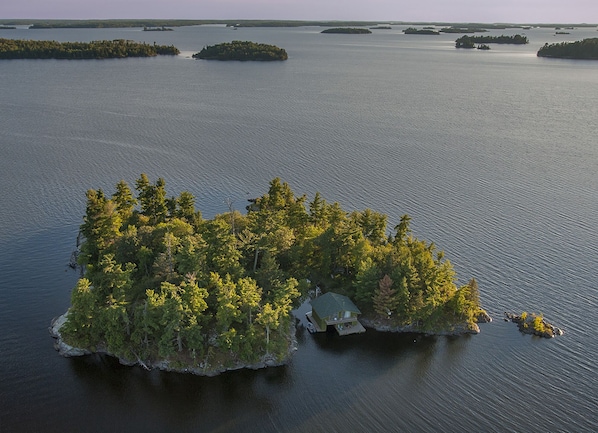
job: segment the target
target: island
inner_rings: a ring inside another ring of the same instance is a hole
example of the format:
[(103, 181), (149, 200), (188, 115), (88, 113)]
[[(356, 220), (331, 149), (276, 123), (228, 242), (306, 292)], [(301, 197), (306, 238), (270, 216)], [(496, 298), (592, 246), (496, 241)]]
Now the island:
[(487, 30), (483, 28), (475, 27), (462, 27), (453, 26), (449, 27), (444, 27), (440, 29), (440, 32), (445, 33), (454, 33), (463, 34), (470, 33), (483, 32), (487, 32)]
[(537, 53), (537, 57), (547, 57), (567, 59), (592, 60), (598, 60), (598, 38), (588, 38), (581, 41), (571, 42), (566, 42), (551, 44), (546, 43)]
[(535, 335), (541, 337), (548, 338), (552, 338), (558, 335), (563, 335), (564, 333), (561, 329), (556, 327), (545, 320), (541, 314), (529, 313), (524, 311), (520, 316), (512, 313), (506, 312), (504, 313), (505, 321), (511, 321), (516, 324), (522, 333)]
[(489, 317), (480, 307), (479, 290), (475, 279), (457, 287), (454, 268), (435, 245), (412, 236), (409, 215), (403, 215), (393, 230), (387, 230), (387, 216), (369, 209), (347, 212), (337, 203), (328, 203), (318, 192), (309, 203), (306, 195), (296, 195), (287, 183), (275, 177), (264, 196), (249, 200), (245, 215), (229, 206), (229, 211), (206, 220), (196, 208), (194, 195), (187, 191), (169, 197), (162, 177), (152, 183), (144, 173), (135, 182), (134, 192), (124, 180), (117, 183), (113, 194), (91, 189), (86, 192), (86, 209), (80, 229), (82, 240), (77, 259), (82, 274), (71, 294), (71, 305), (67, 312), (53, 321), (52, 333), (57, 339), (57, 349), (65, 356), (106, 353), (119, 358), (123, 364), (206, 375), (213, 375), (230, 369), (266, 367), (286, 363), (296, 349), (295, 326), (292, 310), (316, 293), (335, 293), (353, 301), (363, 315), (365, 325), (384, 331), (455, 335), (480, 332), (476, 323)]
[(17, 27), (13, 26), (0, 25), (0, 30), (15, 30), (16, 28)]
[(173, 29), (168, 27), (163, 26), (159, 27), (148, 27), (146, 25), (143, 29), (143, 31), (173, 31)]
[(288, 56), (285, 50), (274, 45), (264, 44), (247, 41), (233, 41), (229, 43), (223, 43), (204, 47), (200, 52), (193, 54), (193, 58), (197, 59), (214, 60), (219, 60), (223, 61), (227, 60), (250, 61), (278, 61), (287, 60)]
[(517, 35), (507, 36), (503, 35), (499, 36), (472, 36), (466, 35), (459, 38), (455, 41), (455, 48), (475, 48), (475, 43), (482, 44), (494, 43), (497, 44), (515, 44), (519, 45), (524, 44), (528, 44), (529, 42), (528, 38), (522, 35), (516, 34)]
[(368, 29), (364, 28), (344, 27), (334, 27), (336, 28), (331, 28), (321, 31), (321, 33), (328, 34), (371, 34), (372, 32)]
[(410, 27), (404, 30), (403, 29), (404, 34), (408, 34), (429, 35), (438, 35), (441, 33), (438, 31), (432, 29), (434, 28), (429, 28), (419, 29), (412, 27)]
[(93, 41), (88, 43), (80, 42), (68, 42), (21, 40), (0, 38), (0, 59), (97, 59), (139, 57), (151, 57), (159, 55), (179, 55), (179, 51), (175, 46), (153, 45), (120, 39), (112, 40)]

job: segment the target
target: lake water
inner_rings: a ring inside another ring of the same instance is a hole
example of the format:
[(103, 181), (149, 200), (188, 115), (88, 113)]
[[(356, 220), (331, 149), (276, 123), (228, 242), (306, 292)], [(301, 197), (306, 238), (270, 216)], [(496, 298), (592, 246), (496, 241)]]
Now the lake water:
[[(400, 27), (367, 35), (322, 35), (317, 27), (231, 30), (220, 26), (201, 26), (160, 33), (131, 29), (6, 31), (2, 37), (84, 41), (121, 38), (175, 45), (184, 52), (178, 57), (91, 61), (22, 60), (0, 62), (0, 432), (124, 431), (129, 432), (396, 432), (477, 431), (589, 432), (598, 430), (597, 326), (598, 250), (598, 62), (536, 58), (535, 53), (544, 43), (598, 36), (595, 29), (576, 29), (557, 37), (551, 29), (528, 29), (529, 46), (494, 46), (488, 51), (454, 49), (455, 35), (428, 36), (402, 35)], [(389, 228), (408, 212), (415, 236), (434, 242), (454, 265), (461, 284), (474, 276), (479, 282), (483, 303), (495, 321), (481, 326), (481, 335), (453, 338), (382, 334), (370, 331), (358, 336), (312, 335), (298, 328), (299, 349), (288, 366), (258, 371), (239, 371), (208, 378), (123, 367), (105, 356), (65, 359), (56, 354), (47, 329), (52, 318), (65, 312), (77, 275), (66, 267), (85, 208), (85, 190), (100, 187), (110, 192), (121, 177), (131, 183), (144, 171), (153, 179), (164, 176), (170, 195), (190, 190), (206, 218), (228, 210), (227, 200), (243, 211), (247, 199), (266, 193), (269, 180), (279, 175), (299, 194), (320, 191), (329, 202), (338, 201), (345, 210), (371, 208), (389, 215)], [(204, 46), (236, 39), (275, 44), (286, 49), (290, 60), (279, 63), (197, 62), (189, 57)], [(520, 334), (515, 325), (501, 320), (503, 311), (538, 311), (566, 333), (550, 341)]]

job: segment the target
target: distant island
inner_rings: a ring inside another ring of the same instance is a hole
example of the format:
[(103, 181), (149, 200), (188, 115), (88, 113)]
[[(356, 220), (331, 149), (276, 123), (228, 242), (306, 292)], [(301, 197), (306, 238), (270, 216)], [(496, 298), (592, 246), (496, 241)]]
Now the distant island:
[(467, 28), (459, 27), (452, 26), (450, 27), (444, 27), (440, 29), (440, 32), (445, 33), (457, 33), (462, 34), (471, 33), (482, 32), (486, 32), (488, 31), (484, 28), (474, 27), (465, 27)]
[(372, 32), (368, 29), (363, 28), (345, 27), (335, 27), (337, 28), (332, 28), (323, 30), (321, 33), (328, 34), (371, 34)]
[(438, 35), (441, 33), (440, 32), (429, 28), (419, 29), (412, 27), (410, 27), (404, 30), (403, 29), (404, 34), (408, 34), (429, 35)]
[(17, 28), (13, 26), (10, 26), (0, 25), (0, 30), (13, 30)]
[(545, 44), (537, 53), (537, 57), (547, 57), (568, 59), (591, 60), (598, 60), (598, 38), (589, 38), (581, 41), (571, 42), (566, 42), (551, 44)]
[(251, 61), (278, 61), (287, 60), (288, 56), (285, 50), (274, 45), (264, 44), (247, 41), (233, 41), (229, 43), (223, 43), (204, 47), (200, 52), (193, 54), (193, 58), (198, 59), (227, 61), (225, 60)]
[[(157, 27), (165, 26), (172, 27), (207, 25), (224, 25), (232, 27), (296, 27), (309, 26), (332, 27), (338, 26), (367, 27), (379, 25), (379, 21), (375, 21), (301, 20), (275, 20), (203, 19), (199, 20), (185, 19), (137, 19), (73, 20), (57, 19), (53, 20), (41, 19), (0, 19), (0, 24), (27, 26), (32, 29), (73, 28), (112, 28)], [(522, 28), (522, 24), (507, 24), (471, 23), (451, 23), (451, 27), (470, 29), (515, 29)], [(413, 22), (397, 21), (387, 23), (391, 25), (418, 25), (429, 24), (437, 27), (446, 26), (450, 23), (442, 22)], [(555, 23), (550, 24), (537, 24), (533, 26), (540, 28), (555, 28)], [(596, 28), (595, 24), (577, 24), (576, 27), (583, 28)], [(530, 28), (530, 26), (523, 26), (523, 28)], [(574, 27), (565, 27), (569, 30)]]
[(175, 46), (153, 45), (120, 39), (111, 41), (105, 40), (86, 43), (82, 42), (64, 42), (5, 39), (0, 37), (0, 59), (97, 59), (139, 57), (150, 57), (160, 55), (179, 55), (179, 51)]
[(143, 28), (143, 31), (173, 31), (173, 29), (168, 27), (163, 26), (159, 27), (147, 27), (147, 26)]
[(516, 34), (517, 35), (509, 36), (502, 35), (500, 36), (472, 36), (466, 35), (459, 38), (455, 41), (455, 48), (475, 48), (475, 43), (486, 44), (490, 43), (501, 44), (526, 44), (530, 42), (527, 37), (522, 35)]
[(318, 192), (309, 203), (305, 195), (296, 195), (285, 182), (275, 177), (264, 195), (249, 201), (246, 215), (234, 209), (206, 220), (195, 206), (195, 197), (188, 191), (169, 197), (162, 177), (153, 182), (143, 173), (135, 182), (135, 194), (125, 181), (118, 182), (113, 193), (108, 196), (102, 189), (86, 191), (86, 211), (79, 231), (83, 240), (78, 255), (78, 264), (84, 272), (72, 292), (71, 305), (67, 312), (52, 322), (51, 333), (58, 339), (57, 348), (65, 357), (101, 352), (117, 357), (125, 364), (206, 375), (239, 368), (257, 368), (285, 363), (296, 349), (295, 324), (291, 311), (309, 297), (311, 292), (336, 292), (351, 299), (369, 320), (368, 324), (380, 330), (442, 334), (478, 333), (477, 321), (488, 316), (480, 307), (479, 292), (475, 278), (458, 288), (452, 264), (432, 244), (416, 238), (411, 233), (409, 216), (404, 214), (393, 230), (387, 231), (387, 216), (369, 209), (347, 212), (337, 203), (328, 203)]
[(391, 26), (387, 25), (380, 25), (378, 26), (370, 27), (370, 29), (375, 30), (391, 30), (392, 28)]

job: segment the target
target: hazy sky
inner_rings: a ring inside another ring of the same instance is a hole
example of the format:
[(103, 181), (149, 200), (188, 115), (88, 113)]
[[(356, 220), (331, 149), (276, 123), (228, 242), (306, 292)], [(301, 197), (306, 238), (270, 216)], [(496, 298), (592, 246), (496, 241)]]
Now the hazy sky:
[(496, 22), (531, 23), (598, 23), (598, 0), (387, 0), (3, 0), (0, 6), (0, 18), (95, 19), (124, 18), (241, 19), (342, 20), (397, 21)]

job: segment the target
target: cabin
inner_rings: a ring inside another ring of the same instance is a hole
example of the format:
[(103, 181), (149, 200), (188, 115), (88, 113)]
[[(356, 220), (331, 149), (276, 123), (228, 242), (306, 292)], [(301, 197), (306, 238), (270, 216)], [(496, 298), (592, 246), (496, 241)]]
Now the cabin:
[(349, 298), (343, 295), (338, 294), (330, 292), (315, 298), (311, 302), (312, 310), (306, 314), (308, 320), (313, 326), (314, 332), (326, 332), (328, 325), (332, 325), (340, 335), (345, 335), (365, 332), (365, 329), (358, 320), (357, 317), (361, 312)]

